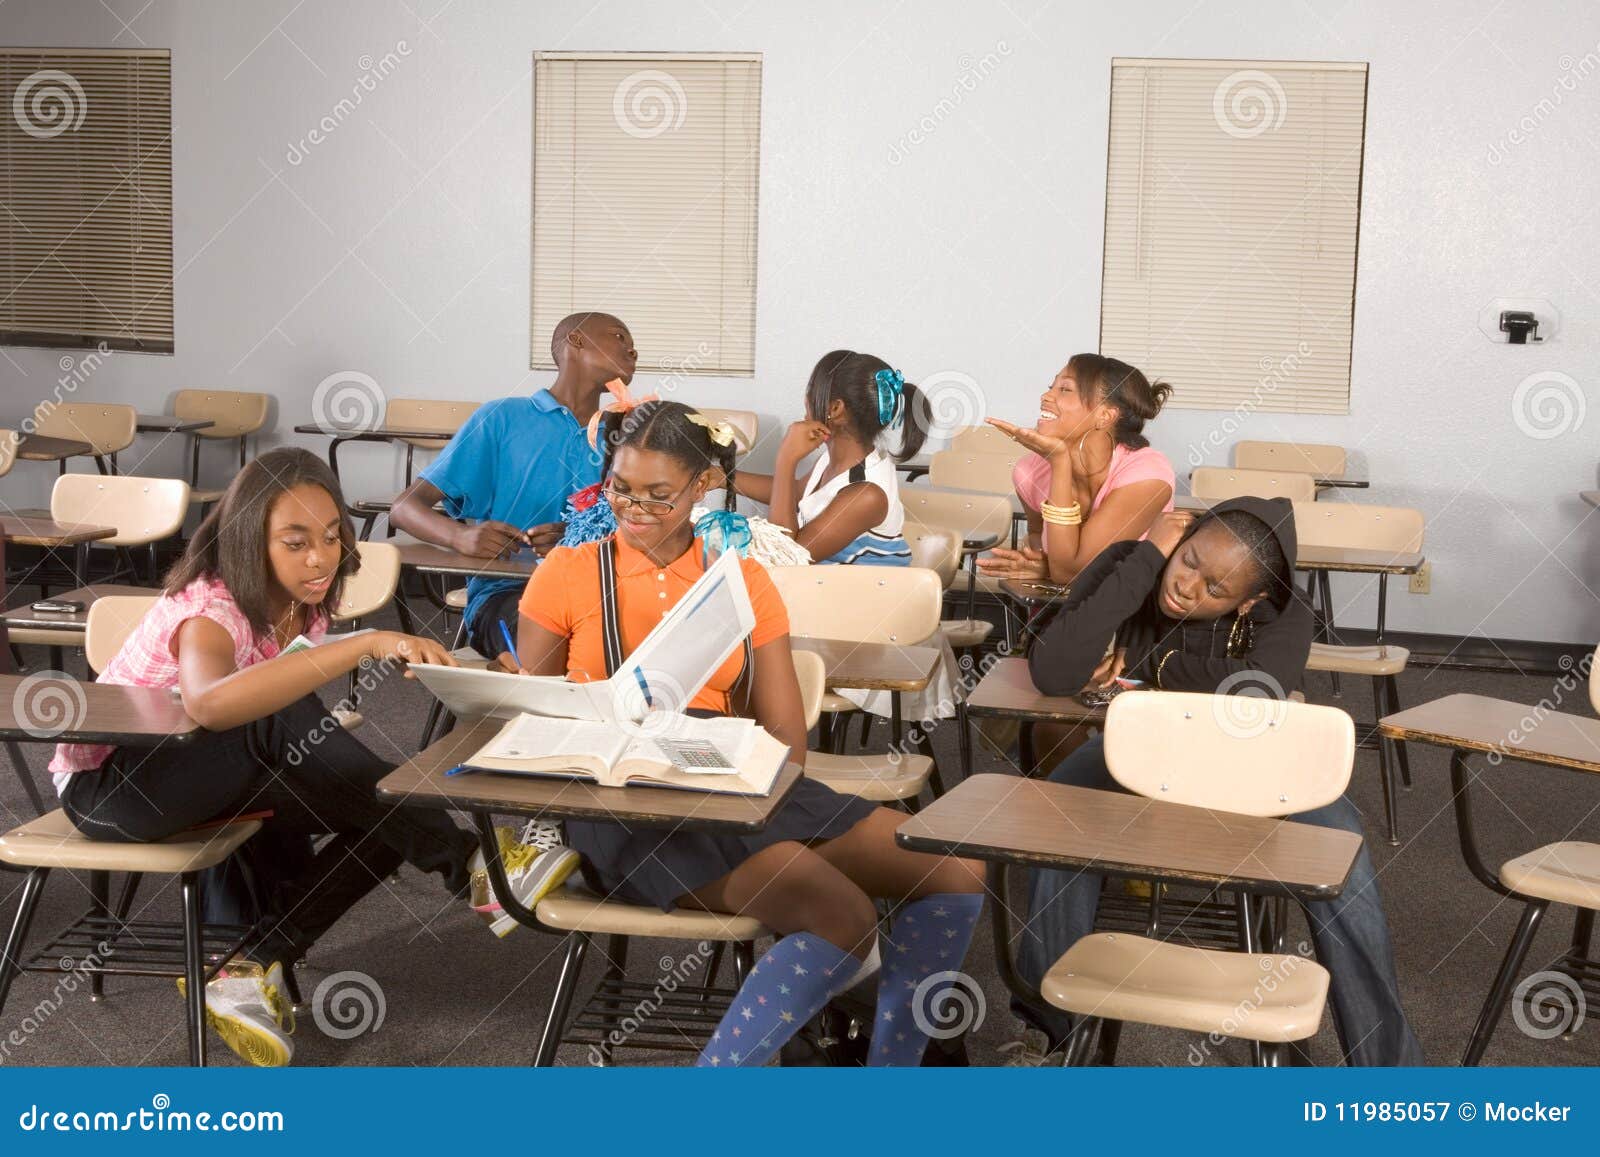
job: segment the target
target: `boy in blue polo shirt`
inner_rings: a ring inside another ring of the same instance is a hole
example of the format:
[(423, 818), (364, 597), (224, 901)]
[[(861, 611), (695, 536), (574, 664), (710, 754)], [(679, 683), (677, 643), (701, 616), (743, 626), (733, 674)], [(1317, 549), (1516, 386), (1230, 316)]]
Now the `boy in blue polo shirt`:
[[(612, 378), (630, 383), (638, 360), (631, 333), (622, 321), (605, 313), (577, 313), (564, 318), (555, 328), (550, 349), (559, 371), (554, 385), (531, 396), (496, 399), (477, 409), (439, 455), (395, 501), (390, 516), (392, 525), (420, 539), (473, 557), (494, 559), (527, 548), (545, 554), (559, 542), (565, 529), (559, 519), (568, 496), (599, 481), (600, 457), (587, 441), (585, 427), (598, 408), (601, 395)], [(486, 656), (503, 652), (499, 623), (504, 622), (514, 637), (518, 627), (518, 599), (525, 584), (521, 579), (475, 578), (469, 582), (466, 616), (469, 644)], [(446, 514), (432, 509), (442, 500)]]

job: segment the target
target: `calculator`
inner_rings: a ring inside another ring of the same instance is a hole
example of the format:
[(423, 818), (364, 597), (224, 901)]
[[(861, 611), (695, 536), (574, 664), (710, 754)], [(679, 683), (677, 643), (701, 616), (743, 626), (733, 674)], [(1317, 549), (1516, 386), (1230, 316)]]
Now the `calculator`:
[(689, 771), (727, 772), (735, 769), (719, 749), (709, 742), (693, 740), (655, 739), (655, 744), (664, 756), (676, 767)]

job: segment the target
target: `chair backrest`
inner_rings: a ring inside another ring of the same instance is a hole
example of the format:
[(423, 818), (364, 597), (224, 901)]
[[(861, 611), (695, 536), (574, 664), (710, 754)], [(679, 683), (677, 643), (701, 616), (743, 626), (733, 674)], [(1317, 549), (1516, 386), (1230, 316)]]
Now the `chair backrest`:
[(972, 453), (960, 450), (949, 449), (935, 452), (929, 459), (928, 483), (935, 487), (974, 491), (1009, 496), (1015, 492), (1012, 471), (1020, 454), (988, 453)]
[(964, 538), (992, 535), (1003, 541), (1008, 537), (1012, 520), (1012, 503), (1006, 495), (969, 493), (927, 489), (915, 486), (902, 486), (899, 492), (907, 517), (923, 525), (954, 530)]
[(1325, 444), (1304, 444), (1283, 442), (1243, 441), (1234, 446), (1234, 467), (1251, 469), (1282, 470), (1325, 476), (1342, 475), (1346, 469), (1347, 453), (1343, 447)]
[(700, 414), (714, 421), (726, 422), (734, 431), (736, 451), (741, 454), (748, 453), (758, 440), (759, 432), (759, 418), (755, 412), (743, 410), (695, 407)]
[(408, 438), (401, 441), (421, 449), (440, 450), (481, 404), (477, 402), (397, 398), (386, 402), (384, 424), (390, 428), (412, 430), (438, 430), (442, 436), (438, 438)]
[(163, 540), (178, 532), (188, 511), (190, 487), (184, 480), (121, 475), (67, 474), (58, 477), (52, 490), (50, 506), (51, 518), (60, 523), (116, 527), (117, 535), (100, 541), (102, 545), (118, 547), (143, 545)]
[(103, 671), (119, 650), (142, 618), (159, 597), (154, 595), (104, 596), (97, 599), (90, 605), (85, 625), (85, 650), (88, 666), (95, 672)]
[(961, 539), (958, 533), (947, 528), (926, 526), (908, 519), (904, 523), (902, 533), (910, 548), (913, 567), (932, 570), (937, 574), (944, 589), (949, 589), (960, 569), (961, 559)]
[(215, 425), (197, 432), (201, 438), (226, 439), (245, 437), (258, 432), (265, 426), (269, 411), (269, 395), (265, 393), (218, 390), (185, 389), (178, 392), (174, 400), (173, 414), (184, 419), (212, 421)]
[(786, 605), (792, 633), (797, 636), (883, 644), (919, 645), (938, 630), (943, 592), (937, 573), (920, 568), (853, 565), (812, 565), (769, 568), (769, 573)]
[(1218, 694), (1136, 691), (1117, 696), (1107, 710), (1104, 748), (1107, 767), (1120, 785), (1147, 798), (1256, 816), (1272, 817), (1296, 814), (1329, 804), (1341, 796), (1351, 776), (1355, 747), (1354, 727), (1350, 715), (1337, 708), (1238, 694)]
[(117, 453), (131, 445), (136, 434), (137, 412), (132, 405), (79, 402), (53, 403), (40, 403), (35, 412), (35, 430), (39, 435), (88, 442), (93, 446), (95, 455), (107, 455)]
[(0, 478), (9, 473), (15, 462), (20, 436), (16, 430), (0, 429)]
[(344, 622), (374, 614), (390, 603), (396, 591), (401, 569), (400, 554), (397, 547), (389, 543), (363, 541), (356, 543), (360, 559), (359, 569), (347, 578), (343, 584), (338, 605), (331, 614), (333, 622)]
[(1015, 458), (1027, 453), (1018, 444), (994, 427), (986, 424), (966, 427), (955, 434), (950, 440), (947, 448), (965, 453), (1008, 454)]
[(792, 655), (796, 676), (800, 687), (805, 725), (808, 731), (815, 726), (821, 714), (821, 705), (826, 683), (826, 671), (823, 659), (813, 652), (794, 650)]
[(1190, 477), (1191, 492), (1195, 497), (1215, 501), (1248, 496), (1268, 498), (1281, 497), (1297, 502), (1311, 502), (1315, 500), (1317, 487), (1313, 475), (1288, 471), (1262, 470), (1202, 466), (1193, 470)]
[(1326, 547), (1396, 552), (1420, 552), (1423, 547), (1425, 519), (1421, 511), (1409, 508), (1371, 506), (1353, 503), (1329, 501), (1325, 502), (1298, 502), (1294, 503), (1296, 531), (1299, 546)]

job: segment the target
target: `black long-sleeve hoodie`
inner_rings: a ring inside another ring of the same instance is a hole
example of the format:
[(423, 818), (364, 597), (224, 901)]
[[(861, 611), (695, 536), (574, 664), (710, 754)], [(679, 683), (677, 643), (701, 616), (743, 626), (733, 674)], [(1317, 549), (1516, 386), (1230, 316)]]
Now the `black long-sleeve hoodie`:
[[(1246, 653), (1229, 655), (1229, 643), (1239, 616), (1231, 614), (1209, 621), (1173, 620), (1159, 606), (1160, 582), (1167, 558), (1147, 541), (1110, 544), (1076, 579), (1061, 610), (1038, 639), (1029, 655), (1031, 677), (1039, 690), (1048, 695), (1074, 695), (1084, 688), (1113, 641), (1127, 652), (1123, 675), (1171, 691), (1215, 692), (1231, 676), (1250, 671), (1264, 672), (1287, 694), (1300, 687), (1313, 635), (1313, 615), (1303, 593), (1292, 585), (1257, 602), (1248, 615), (1252, 644)], [(1191, 535), (1211, 517), (1228, 510), (1244, 510), (1269, 525), (1292, 568), (1297, 547), (1292, 504), (1286, 499), (1245, 498), (1222, 501), (1192, 526)]]

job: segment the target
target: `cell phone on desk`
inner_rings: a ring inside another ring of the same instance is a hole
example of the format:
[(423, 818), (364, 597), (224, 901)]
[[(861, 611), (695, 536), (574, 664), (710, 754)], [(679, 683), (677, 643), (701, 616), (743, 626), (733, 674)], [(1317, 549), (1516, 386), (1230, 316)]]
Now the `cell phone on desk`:
[(81, 613), (85, 607), (84, 602), (76, 600), (41, 600), (31, 604), (31, 609), (36, 612), (45, 613), (60, 613), (64, 614)]
[(1084, 705), (1093, 707), (1107, 705), (1117, 696), (1126, 691), (1145, 688), (1147, 684), (1141, 680), (1118, 677), (1106, 686), (1082, 692), (1078, 697)]

